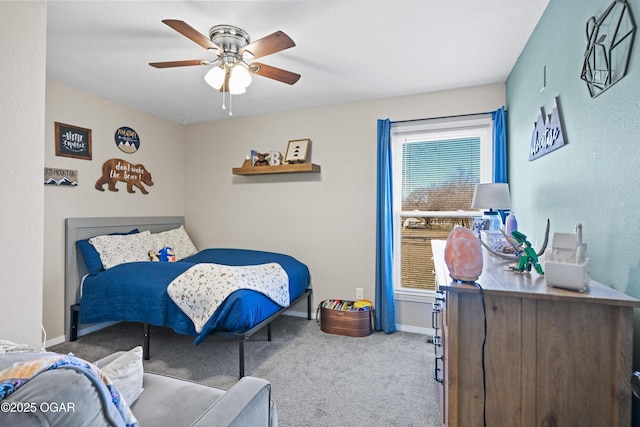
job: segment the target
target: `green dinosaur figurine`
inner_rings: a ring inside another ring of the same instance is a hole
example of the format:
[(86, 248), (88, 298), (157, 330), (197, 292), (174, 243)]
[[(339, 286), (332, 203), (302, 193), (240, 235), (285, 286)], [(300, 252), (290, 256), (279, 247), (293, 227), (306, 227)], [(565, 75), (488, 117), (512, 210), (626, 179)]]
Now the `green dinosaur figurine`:
[(527, 240), (527, 236), (517, 231), (513, 231), (512, 236), (519, 244), (523, 245), (523, 253), (519, 259), (518, 265), (510, 268), (516, 271), (523, 272), (525, 271), (530, 272), (532, 267), (533, 266), (537, 272), (541, 275), (545, 274), (544, 273), (542, 268), (538, 261), (538, 256), (535, 251), (531, 246), (531, 243)]

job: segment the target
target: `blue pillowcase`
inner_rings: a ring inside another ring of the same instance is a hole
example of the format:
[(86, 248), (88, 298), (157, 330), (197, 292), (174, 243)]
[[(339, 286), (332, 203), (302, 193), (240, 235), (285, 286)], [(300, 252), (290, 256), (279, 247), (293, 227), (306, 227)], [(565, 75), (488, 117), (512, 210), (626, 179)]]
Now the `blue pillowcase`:
[[(89, 239), (85, 239), (76, 241), (77, 248), (82, 254), (90, 274), (96, 274), (104, 269), (99, 254), (93, 246), (89, 243)], [(139, 233), (139, 229), (134, 229), (130, 231), (125, 233), (111, 233), (108, 235), (126, 235)]]

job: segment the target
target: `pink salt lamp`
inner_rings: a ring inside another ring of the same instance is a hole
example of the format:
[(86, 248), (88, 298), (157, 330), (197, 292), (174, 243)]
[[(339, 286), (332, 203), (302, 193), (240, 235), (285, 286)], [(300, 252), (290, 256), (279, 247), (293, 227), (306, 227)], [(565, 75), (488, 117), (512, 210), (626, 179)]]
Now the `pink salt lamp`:
[(445, 262), (453, 279), (468, 282), (474, 282), (480, 277), (483, 267), (483, 261), (481, 245), (480, 241), (472, 231), (467, 228), (460, 226), (456, 226), (450, 233), (447, 239), (444, 256)]

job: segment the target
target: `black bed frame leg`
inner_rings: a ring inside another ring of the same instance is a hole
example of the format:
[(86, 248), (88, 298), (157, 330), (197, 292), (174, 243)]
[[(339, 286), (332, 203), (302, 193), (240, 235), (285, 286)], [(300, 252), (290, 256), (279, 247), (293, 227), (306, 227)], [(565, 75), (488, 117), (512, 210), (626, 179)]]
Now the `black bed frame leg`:
[(307, 302), (308, 316), (308, 320), (311, 320), (312, 306), (312, 292), (310, 292), (307, 296)]
[(268, 341), (272, 341), (272, 331), (271, 324), (270, 322), (267, 326)]
[(239, 344), (239, 377), (240, 379), (244, 377), (245, 373), (244, 346), (244, 338), (241, 338), (238, 340)]
[(150, 358), (150, 352), (149, 348), (150, 338), (150, 327), (148, 323), (144, 323), (143, 325), (144, 329), (143, 352), (143, 356), (144, 360), (149, 360)]
[(70, 341), (72, 342), (77, 340), (78, 336), (79, 313), (80, 305), (78, 304), (74, 304), (70, 306)]

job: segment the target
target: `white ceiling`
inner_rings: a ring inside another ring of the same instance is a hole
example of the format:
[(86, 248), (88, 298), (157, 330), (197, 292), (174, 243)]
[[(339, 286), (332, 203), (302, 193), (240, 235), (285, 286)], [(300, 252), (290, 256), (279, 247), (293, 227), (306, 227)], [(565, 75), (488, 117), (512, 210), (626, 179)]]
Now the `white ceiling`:
[(206, 36), (211, 26), (229, 24), (245, 29), (254, 41), (281, 29), (297, 43), (295, 47), (258, 59), (263, 63), (302, 74), (300, 81), (292, 86), (256, 75), (246, 94), (233, 97), (233, 116), (237, 117), (478, 85), (505, 81), (549, 0), (392, 0), (202, 1), (71, 1), (49, 0), (48, 5), (47, 48), (47, 78), (179, 123), (189, 123), (226, 119), (229, 113), (221, 109), (222, 95), (208, 86), (202, 79), (209, 66), (156, 69), (147, 64), (153, 62), (193, 59), (215, 59), (214, 55), (162, 23), (163, 19), (181, 19)]

